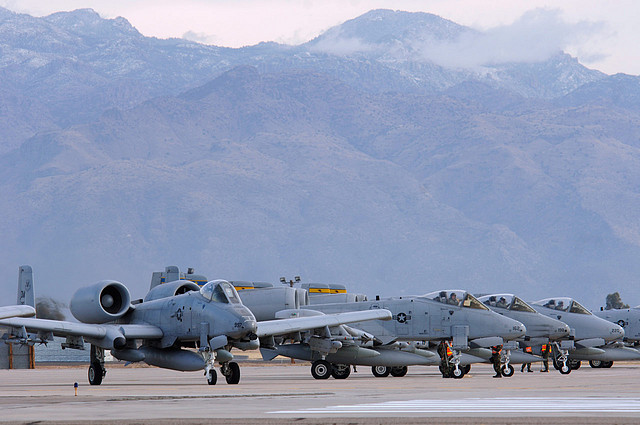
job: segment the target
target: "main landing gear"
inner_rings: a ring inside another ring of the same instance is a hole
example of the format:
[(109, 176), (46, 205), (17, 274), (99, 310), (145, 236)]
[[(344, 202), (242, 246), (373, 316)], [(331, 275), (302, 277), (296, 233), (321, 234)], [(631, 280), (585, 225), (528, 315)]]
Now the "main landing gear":
[(564, 350), (559, 348), (558, 343), (555, 343), (554, 347), (553, 360), (553, 364), (554, 368), (560, 372), (560, 373), (565, 375), (570, 373), (572, 369), (568, 356), (568, 350)]
[(390, 367), (386, 366), (372, 366), (372, 372), (375, 377), (386, 377), (390, 375), (394, 377), (402, 377), (406, 375), (408, 371), (408, 366), (394, 366)]
[[(240, 370), (239, 365), (235, 362), (227, 361), (221, 363), (220, 371), (225, 378), (228, 384), (238, 384), (240, 380)], [(215, 359), (212, 353), (206, 351), (205, 358), (205, 362), (206, 362), (204, 375), (207, 379), (207, 383), (210, 385), (216, 385), (217, 381), (217, 373), (214, 367), (214, 361)]]
[(589, 365), (593, 368), (610, 368), (612, 367), (614, 362), (612, 361), (611, 361), (589, 360)]
[(104, 366), (104, 349), (93, 345), (91, 345), (90, 354), (90, 365), (88, 371), (88, 378), (90, 385), (100, 385), (102, 381), (106, 374), (106, 370)]

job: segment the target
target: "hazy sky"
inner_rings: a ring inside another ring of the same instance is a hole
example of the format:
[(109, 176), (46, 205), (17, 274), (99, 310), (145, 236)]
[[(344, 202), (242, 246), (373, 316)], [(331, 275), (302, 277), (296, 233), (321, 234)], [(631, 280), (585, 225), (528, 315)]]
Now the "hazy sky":
[[(122, 15), (143, 34), (162, 38), (179, 37), (221, 46), (237, 47), (268, 41), (296, 44), (309, 40), (328, 28), (376, 8), (430, 12), (464, 25), (489, 32), (492, 37), (511, 37), (517, 25), (520, 36), (529, 40), (526, 49), (534, 48), (538, 39), (547, 47), (551, 42), (578, 58), (585, 65), (610, 74), (621, 72), (640, 75), (640, 50), (636, 47), (640, 36), (640, 1), (632, 0), (554, 0), (367, 0), (123, 0), (0, 0), (0, 5), (14, 11), (40, 16), (57, 11), (91, 8), (107, 19)], [(548, 9), (554, 13), (543, 14), (548, 20), (531, 25), (531, 20), (521, 19), (527, 12), (539, 8)]]

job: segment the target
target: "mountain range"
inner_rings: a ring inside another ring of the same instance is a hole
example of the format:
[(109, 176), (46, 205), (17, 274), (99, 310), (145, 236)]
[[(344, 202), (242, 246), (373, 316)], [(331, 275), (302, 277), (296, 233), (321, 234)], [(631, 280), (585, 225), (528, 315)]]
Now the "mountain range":
[[(265, 43), (234, 50), (178, 39), (163, 40), (143, 36), (123, 18), (105, 19), (87, 9), (35, 18), (0, 8), (0, 194), (5, 200), (0, 228), (4, 241), (0, 263), (0, 277), (14, 283), (18, 264), (32, 264), (38, 292), (67, 300), (77, 287), (103, 279), (115, 279), (127, 284), (136, 298), (144, 295), (152, 272), (171, 264), (192, 266), (212, 279), (275, 281), (281, 276), (301, 275), (304, 281), (338, 282), (370, 295), (420, 294), (443, 288), (463, 288), (475, 292), (511, 291), (531, 300), (552, 296), (573, 296), (594, 308), (603, 303), (606, 294), (619, 290), (626, 303), (639, 304), (640, 204), (640, 80), (637, 76), (604, 74), (587, 68), (561, 50), (535, 61), (504, 61), (469, 65), (443, 53), (445, 47), (483, 34), (431, 14), (375, 10), (326, 31), (314, 40), (295, 46)], [(14, 284), (4, 284), (1, 299), (13, 300)]]

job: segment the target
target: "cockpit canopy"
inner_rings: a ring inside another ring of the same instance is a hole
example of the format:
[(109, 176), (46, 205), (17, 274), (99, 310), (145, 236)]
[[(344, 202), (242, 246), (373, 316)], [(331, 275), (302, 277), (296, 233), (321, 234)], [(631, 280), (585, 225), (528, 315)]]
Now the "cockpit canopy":
[(533, 303), (535, 305), (537, 305), (551, 309), (573, 313), (591, 315), (591, 312), (576, 301), (571, 298), (567, 297), (556, 297), (554, 298), (549, 298), (540, 300)]
[(463, 290), (444, 290), (442, 291), (437, 291), (424, 295), (423, 298), (432, 300), (446, 304), (465, 308), (469, 308), (485, 310), (490, 310), (477, 299), (474, 296)]
[(206, 300), (214, 302), (225, 303), (234, 303), (232, 304), (240, 303), (240, 299), (234, 287), (228, 282), (224, 280), (212, 280), (207, 283), (200, 289), (200, 293)]
[(524, 301), (518, 297), (512, 294), (494, 294), (490, 295), (487, 295), (477, 298), (486, 305), (490, 307), (501, 308), (513, 311), (520, 311), (532, 313), (536, 313), (536, 311)]

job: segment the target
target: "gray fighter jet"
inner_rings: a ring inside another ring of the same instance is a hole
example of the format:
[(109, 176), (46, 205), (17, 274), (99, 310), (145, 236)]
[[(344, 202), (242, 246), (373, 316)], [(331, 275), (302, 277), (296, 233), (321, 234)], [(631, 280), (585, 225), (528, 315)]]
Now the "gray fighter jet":
[(259, 348), (259, 338), (296, 333), (302, 331), (376, 319), (390, 320), (392, 314), (384, 309), (269, 321), (258, 323), (249, 309), (243, 305), (234, 287), (225, 280), (213, 280), (201, 287), (191, 281), (179, 280), (156, 286), (148, 292), (144, 300), (131, 302), (129, 290), (119, 281), (105, 280), (78, 290), (71, 299), (70, 310), (79, 323), (31, 318), (12, 318), (0, 320), (0, 325), (12, 328), (6, 342), (26, 344), (44, 343), (58, 336), (67, 338), (62, 348), (84, 349), (85, 340), (91, 343), (90, 364), (88, 374), (90, 384), (99, 385), (105, 376), (104, 353), (108, 349), (115, 358), (131, 362), (142, 362), (164, 368), (183, 371), (204, 370), (209, 384), (214, 385), (218, 379), (213, 362), (218, 361), (228, 384), (238, 384), (240, 377), (240, 370), (230, 351), (233, 347), (243, 350)]
[(32, 271), (30, 266), (21, 266), (19, 269), (18, 286), (17, 305), (4, 306), (0, 307), (0, 319), (14, 317), (31, 317), (35, 315), (35, 303), (34, 290), (32, 284)]
[[(556, 319), (542, 315), (520, 298), (512, 294), (504, 293), (481, 296), (477, 298), (495, 312), (523, 323), (526, 328), (526, 334), (519, 341), (520, 346), (534, 348), (533, 352), (540, 354), (542, 345), (547, 344), (551, 341), (557, 341), (570, 337), (570, 329), (568, 325)], [(529, 363), (543, 360), (524, 352), (512, 351), (510, 355), (510, 363)], [(488, 360), (491, 354), (490, 350), (477, 349), (473, 354)], [(512, 376), (513, 372), (512, 368), (502, 375), (506, 376)]]
[(634, 350), (623, 347), (622, 342), (625, 332), (622, 327), (594, 315), (574, 299), (567, 297), (556, 297), (539, 300), (531, 304), (539, 313), (566, 323), (571, 329), (572, 341), (562, 341), (563, 345), (554, 345), (554, 366), (564, 373), (571, 372), (566, 368), (575, 369), (580, 368), (580, 360), (597, 360), (604, 361), (640, 359), (639, 353)]
[[(255, 316), (269, 320), (276, 311), (286, 314), (282, 302), (294, 309), (289, 313), (311, 315), (318, 311), (326, 314), (353, 311), (372, 311), (383, 309), (391, 311), (394, 320), (385, 324), (359, 323), (328, 330), (322, 335), (302, 335), (295, 343), (289, 344), (273, 339), (262, 340), (261, 352), (267, 360), (278, 355), (312, 361), (312, 375), (318, 379), (325, 379), (332, 375), (339, 379), (348, 376), (348, 365), (370, 365), (375, 376), (401, 376), (406, 373), (406, 365), (440, 364), (440, 356), (424, 349), (416, 342), (452, 340), (451, 372), (454, 378), (461, 378), (465, 372), (463, 365), (483, 359), (461, 353), (471, 347), (484, 347), (503, 344), (504, 340), (511, 340), (524, 336), (526, 329), (521, 323), (495, 313), (465, 291), (459, 290), (438, 291), (426, 295), (383, 299), (368, 301), (326, 304), (311, 304), (298, 302), (305, 296), (298, 297), (297, 304), (294, 290), (301, 288), (266, 288), (241, 291), (243, 299), (250, 309), (261, 312)], [(277, 294), (289, 292), (289, 298)]]
[[(625, 333), (624, 340), (629, 346), (637, 348), (640, 344), (640, 306), (626, 309), (616, 309), (596, 311), (595, 315), (606, 320), (617, 324), (623, 328)], [(590, 360), (589, 363), (591, 367), (598, 368), (610, 368), (613, 364), (613, 360), (606, 361), (598, 360)]]

